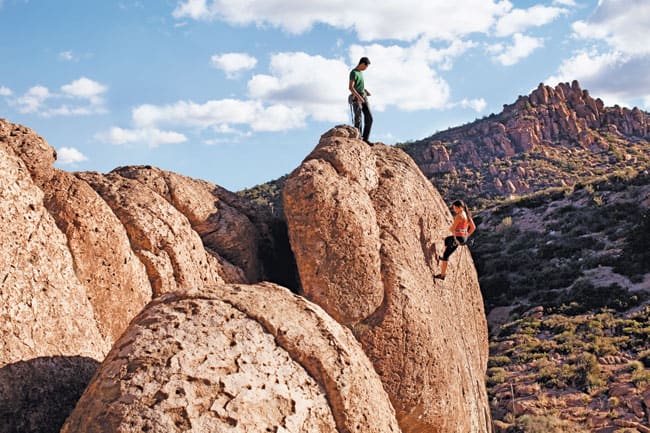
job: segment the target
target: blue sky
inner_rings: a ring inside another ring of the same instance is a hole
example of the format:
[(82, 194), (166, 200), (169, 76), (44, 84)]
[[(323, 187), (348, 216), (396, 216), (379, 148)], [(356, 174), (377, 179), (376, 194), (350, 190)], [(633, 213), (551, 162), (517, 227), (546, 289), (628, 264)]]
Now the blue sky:
[(606, 103), (650, 109), (650, 3), (646, 0), (428, 0), (358, 0), (354, 2), (335, 0), (110, 0), (89, 1), (0, 0), (0, 117), (31, 127), (59, 151), (58, 167), (69, 171), (90, 170), (105, 172), (122, 165), (148, 164), (219, 184), (234, 191), (271, 180), (292, 171), (315, 146), (321, 134), (333, 126), (350, 121), (346, 100), (348, 73), (362, 55), (373, 62), (364, 74), (375, 120), (370, 139), (388, 144), (421, 138), (493, 113), (544, 82), (550, 85), (575, 79)]

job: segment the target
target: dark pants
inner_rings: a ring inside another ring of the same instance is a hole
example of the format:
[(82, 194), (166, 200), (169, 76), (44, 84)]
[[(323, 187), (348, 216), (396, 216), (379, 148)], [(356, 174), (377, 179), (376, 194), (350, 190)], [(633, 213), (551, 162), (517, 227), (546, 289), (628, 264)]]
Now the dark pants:
[(448, 261), (451, 255), (460, 245), (464, 245), (467, 239), (466, 237), (458, 236), (449, 236), (445, 238), (445, 244), (446, 248), (443, 254), (442, 259), (444, 261)]
[[(371, 130), (373, 119), (369, 106), (367, 101), (363, 103), (359, 103), (358, 99), (353, 99), (351, 103), (353, 109), (354, 117), (354, 126), (362, 133), (362, 137), (364, 141), (368, 141), (369, 135)], [(363, 112), (363, 131), (361, 125), (361, 115)]]

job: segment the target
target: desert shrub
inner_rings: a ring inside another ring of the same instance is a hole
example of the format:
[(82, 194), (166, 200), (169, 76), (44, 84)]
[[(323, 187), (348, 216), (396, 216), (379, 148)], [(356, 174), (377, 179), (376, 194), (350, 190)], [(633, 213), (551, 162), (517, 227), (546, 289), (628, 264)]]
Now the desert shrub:
[(517, 418), (513, 426), (508, 428), (507, 433), (587, 433), (587, 431), (569, 421), (563, 420), (551, 415), (524, 415)]
[(577, 280), (568, 292), (564, 293), (559, 300), (561, 307), (559, 310), (570, 315), (580, 314), (588, 311), (599, 310), (605, 308), (612, 308), (618, 311), (623, 311), (639, 304), (640, 298), (638, 294), (632, 293), (615, 283), (605, 287), (601, 287), (595, 286), (588, 278), (582, 278)]
[(548, 388), (564, 389), (567, 385), (564, 381), (561, 372), (561, 367), (555, 363), (545, 359), (539, 359), (532, 364), (537, 370), (537, 382)]
[(495, 367), (487, 369), (487, 385), (490, 387), (506, 382), (507, 374), (506, 370), (500, 367)]
[(502, 367), (502, 366), (511, 364), (511, 359), (507, 356), (502, 355), (500, 356), (493, 356), (488, 359), (488, 367)]
[(567, 378), (570, 383), (575, 387), (585, 392), (588, 392), (603, 385), (603, 380), (596, 357), (590, 353), (585, 352), (571, 358), (569, 362), (570, 368), (570, 372)]
[(637, 225), (634, 230), (630, 230), (627, 238), (625, 242), (623, 253), (614, 268), (616, 272), (627, 276), (644, 275), (648, 270), (648, 263), (650, 263), (650, 210), (646, 210), (635, 219)]
[(644, 369), (639, 370), (632, 371), (631, 377), (632, 381), (637, 387), (642, 388), (647, 387), (650, 383), (650, 371)]
[(638, 355), (638, 359), (646, 368), (650, 368), (650, 349), (642, 351)]

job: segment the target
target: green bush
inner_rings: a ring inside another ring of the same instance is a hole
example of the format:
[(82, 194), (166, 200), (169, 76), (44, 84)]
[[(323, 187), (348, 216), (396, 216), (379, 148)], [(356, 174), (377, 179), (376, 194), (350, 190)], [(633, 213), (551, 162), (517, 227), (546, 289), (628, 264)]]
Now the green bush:
[(500, 367), (495, 367), (487, 369), (487, 382), (488, 388), (505, 382), (507, 377), (507, 373), (506, 370)]
[(596, 357), (590, 353), (583, 352), (583, 353), (574, 357), (570, 361), (571, 371), (570, 375), (567, 379), (576, 388), (588, 393), (597, 388), (603, 385), (602, 377)]
[(515, 420), (514, 425), (507, 430), (507, 433), (587, 433), (588, 431), (568, 421), (560, 419), (551, 415), (523, 415)]
[(511, 364), (511, 359), (507, 356), (502, 355), (500, 356), (493, 356), (488, 359), (488, 367), (502, 367), (502, 366)]

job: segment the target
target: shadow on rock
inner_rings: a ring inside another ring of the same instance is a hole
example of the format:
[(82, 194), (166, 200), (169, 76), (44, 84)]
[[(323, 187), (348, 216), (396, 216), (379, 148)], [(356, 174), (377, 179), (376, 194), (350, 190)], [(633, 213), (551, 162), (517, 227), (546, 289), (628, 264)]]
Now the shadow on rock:
[(72, 412), (77, 402), (99, 365), (98, 361), (88, 357), (74, 356), (72, 357), (41, 357), (6, 365), (0, 368), (0, 433), (52, 433), (59, 432), (68, 415)]

